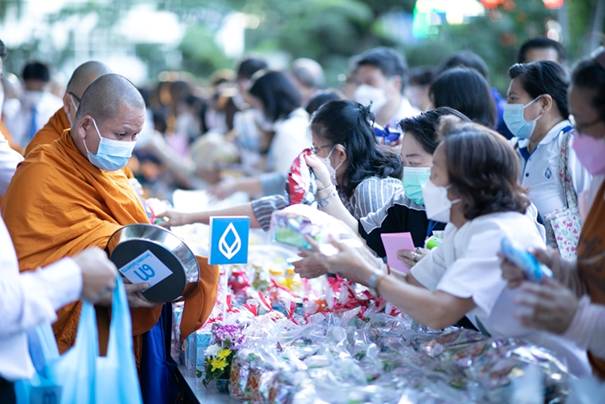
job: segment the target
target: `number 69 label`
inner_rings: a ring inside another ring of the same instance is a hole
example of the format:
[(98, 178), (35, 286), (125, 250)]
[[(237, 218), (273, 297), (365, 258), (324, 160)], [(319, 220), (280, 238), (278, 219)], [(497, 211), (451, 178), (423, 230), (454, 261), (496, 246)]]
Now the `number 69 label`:
[(133, 283), (148, 283), (151, 287), (158, 283), (172, 274), (169, 268), (160, 261), (151, 251), (147, 250), (124, 266), (119, 269), (120, 273)]

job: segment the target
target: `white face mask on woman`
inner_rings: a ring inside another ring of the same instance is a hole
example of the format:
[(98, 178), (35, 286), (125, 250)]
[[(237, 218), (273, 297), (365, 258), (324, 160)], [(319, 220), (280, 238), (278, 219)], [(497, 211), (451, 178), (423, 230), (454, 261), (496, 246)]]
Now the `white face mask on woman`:
[(427, 181), (422, 190), (426, 214), (429, 219), (439, 222), (446, 223), (450, 223), (450, 213), (452, 205), (459, 202), (460, 200), (451, 201), (446, 194), (449, 187), (436, 186), (431, 180)]
[(330, 178), (331, 182), (333, 185), (337, 185), (336, 178), (336, 170), (340, 167), (340, 163), (337, 167), (333, 167), (331, 161), (331, 156), (336, 146), (333, 146), (326, 158), (317, 156), (323, 163), (326, 167), (328, 170), (330, 174)]

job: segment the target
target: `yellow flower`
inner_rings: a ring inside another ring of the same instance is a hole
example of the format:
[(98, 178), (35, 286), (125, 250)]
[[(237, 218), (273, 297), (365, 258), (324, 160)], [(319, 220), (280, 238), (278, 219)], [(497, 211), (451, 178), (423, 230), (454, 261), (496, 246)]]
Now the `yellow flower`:
[(211, 358), (210, 361), (211, 367), (211, 371), (213, 372), (217, 370), (223, 371), (227, 366), (228, 364), (226, 360), (217, 358)]
[(230, 354), (231, 354), (231, 350), (227, 348), (224, 348), (220, 350), (217, 355), (217, 358), (222, 359), (227, 359)]

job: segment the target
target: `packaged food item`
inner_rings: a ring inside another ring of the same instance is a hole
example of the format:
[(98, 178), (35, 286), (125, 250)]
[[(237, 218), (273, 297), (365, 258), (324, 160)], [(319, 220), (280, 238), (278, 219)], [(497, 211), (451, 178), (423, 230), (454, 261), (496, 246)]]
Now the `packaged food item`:
[(273, 213), (271, 223), (271, 231), (273, 240), (280, 243), (299, 249), (311, 249), (311, 244), (306, 240), (309, 238), (315, 241), (319, 246), (320, 251), (327, 255), (331, 255), (337, 252), (335, 248), (330, 244), (330, 237), (343, 242), (358, 246), (364, 245), (359, 238), (342, 222), (329, 215), (310, 206), (298, 204), (300, 205), (293, 205)]
[(289, 197), (289, 201), (291, 205), (298, 204), (303, 204), (312, 205), (316, 204), (315, 193), (316, 195), (317, 187), (315, 176), (313, 172), (306, 162), (305, 156), (312, 155), (312, 149), (306, 149), (298, 155), (293, 162), (288, 173), (287, 186), (287, 193)]

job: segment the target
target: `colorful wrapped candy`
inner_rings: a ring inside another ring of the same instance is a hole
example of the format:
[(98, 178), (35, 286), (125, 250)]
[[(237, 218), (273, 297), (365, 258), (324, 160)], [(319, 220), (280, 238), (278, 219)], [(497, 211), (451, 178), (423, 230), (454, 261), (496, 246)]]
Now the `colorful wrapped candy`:
[(287, 181), (287, 191), (289, 198), (290, 205), (299, 204), (304, 204), (311, 205), (316, 203), (315, 196), (317, 188), (315, 176), (311, 169), (306, 162), (305, 157), (312, 154), (312, 149), (306, 149), (298, 155), (293, 162), (290, 168)]

